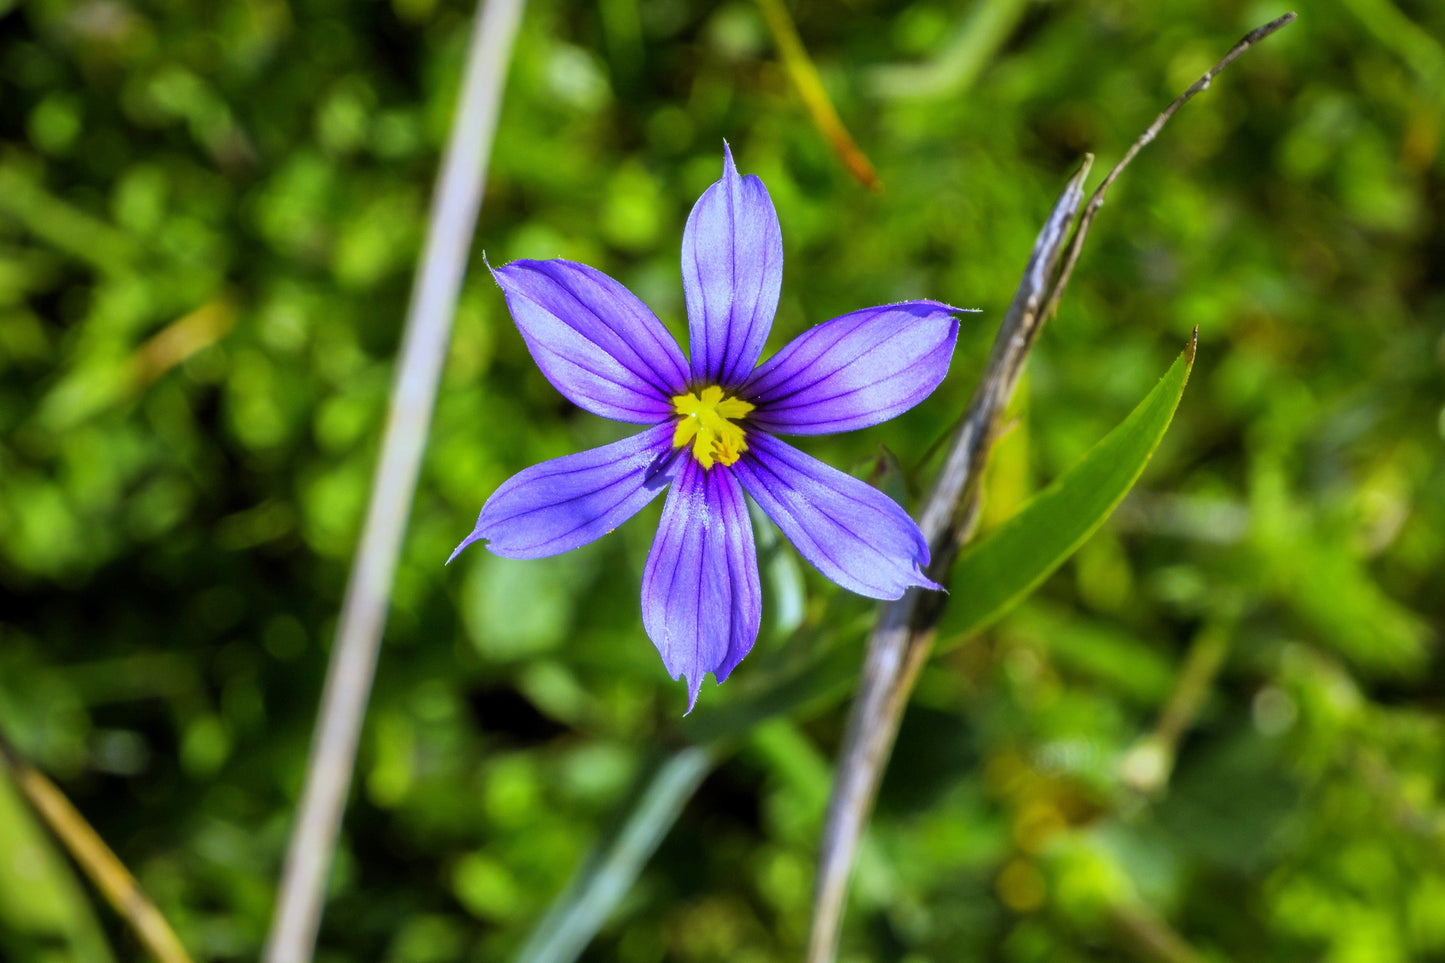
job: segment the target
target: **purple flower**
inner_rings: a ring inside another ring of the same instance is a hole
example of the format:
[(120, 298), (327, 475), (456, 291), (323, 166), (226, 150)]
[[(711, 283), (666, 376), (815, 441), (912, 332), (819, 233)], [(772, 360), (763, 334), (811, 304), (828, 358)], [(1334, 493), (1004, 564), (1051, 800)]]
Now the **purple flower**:
[(650, 427), (622, 441), (535, 465), (510, 478), (486, 501), (473, 531), (451, 555), (484, 538), (493, 554), (511, 558), (538, 558), (575, 549), (618, 527), (672, 483), (642, 579), (643, 624), (673, 678), (686, 677), (690, 712), (706, 672), (723, 682), (756, 641), (762, 612), (759, 573), (745, 491), (819, 571), (841, 586), (868, 597), (894, 600), (911, 586), (939, 588), (923, 574), (930, 550), (907, 512), (882, 493), (790, 446), (775, 436), (824, 434), (864, 428), (891, 419), (924, 399), (945, 377), (957, 335), (956, 309), (934, 301), (912, 301), (855, 311), (809, 329), (758, 367), (779, 298), (783, 257), (779, 221), (761, 179), (739, 176), (726, 145), (724, 172), (694, 206), (683, 234), (682, 265), (692, 356), (690, 362), (657, 317), (621, 284), (592, 268), (565, 260), (515, 261), (493, 271), (518, 328), (545, 377), (572, 402), (603, 417)]

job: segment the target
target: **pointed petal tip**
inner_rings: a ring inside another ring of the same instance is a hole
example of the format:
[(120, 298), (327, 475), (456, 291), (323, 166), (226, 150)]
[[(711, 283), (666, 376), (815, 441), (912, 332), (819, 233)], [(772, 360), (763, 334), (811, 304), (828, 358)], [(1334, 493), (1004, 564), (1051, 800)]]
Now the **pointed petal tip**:
[(681, 261), (691, 347), (691, 378), (736, 388), (755, 367), (772, 326), (781, 288), (783, 256), (781, 226), (764, 182), (755, 174), (744, 176), (738, 171), (730, 146), (725, 141), (723, 172), (695, 203), (684, 231)]
[(644, 572), (642, 588), (643, 625), (671, 678), (685, 681), (688, 692), (688, 713), (695, 707), (703, 681), (710, 672), (719, 683), (746, 656), (758, 635), (761, 613), (761, 590), (753, 535), (743, 490), (728, 471), (703, 469), (690, 458), (669, 492)]
[(469, 538), (457, 549), (458, 553), (472, 542), (486, 538), (488, 551), (499, 557), (521, 559), (549, 557), (581, 547), (616, 529), (653, 500), (662, 488), (646, 486), (643, 473), (672, 436), (672, 426), (664, 423), (613, 443), (538, 463), (512, 476), (487, 498)]
[(891, 303), (879, 307), (890, 307), (905, 308), (910, 307), (930, 309), (947, 314), (972, 314), (981, 313), (983, 309), (961, 307), (933, 299), (922, 298), (924, 299), (908, 299)]
[(449, 565), (454, 560), (467, 548), (482, 537), (479, 533), (475, 532), (461, 542), (452, 552), (448, 557), (444, 565)]
[(750, 437), (750, 449), (734, 468), (748, 494), (813, 566), (837, 585), (866, 597), (883, 600), (899, 599), (911, 587), (937, 587), (923, 574), (930, 557), (926, 538), (904, 509), (881, 491), (802, 452), (761, 430)]
[(942, 585), (933, 581), (925, 574), (920, 570), (915, 572), (916, 585), (923, 589), (937, 591), (941, 591), (948, 595), (948, 590)]
[(900, 304), (906, 304), (911, 303), (927, 305), (935, 308), (949, 314), (970, 314), (981, 313), (983, 309), (961, 307), (944, 302), (923, 299), (923, 300), (912, 302), (900, 302)]
[(890, 419), (917, 405), (943, 381), (948, 371), (961, 326), (955, 308), (934, 300), (897, 302), (854, 311), (803, 331), (750, 373), (744, 391), (757, 412), (752, 417), (759, 428), (779, 434), (828, 434), (868, 427)]

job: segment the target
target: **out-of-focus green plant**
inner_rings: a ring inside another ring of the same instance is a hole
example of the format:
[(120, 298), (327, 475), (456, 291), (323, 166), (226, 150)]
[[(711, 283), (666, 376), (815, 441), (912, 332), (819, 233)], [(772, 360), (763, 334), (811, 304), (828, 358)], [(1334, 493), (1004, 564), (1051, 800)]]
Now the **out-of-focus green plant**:
[[(1441, 12), (1431, 3), (1320, 3), (1187, 111), (1110, 199), (1063, 309), (1033, 353), (1013, 470), (992, 475), (988, 498), (1015, 504), (1074, 464), (1148, 392), (1196, 324), (1202, 352), (1188, 393), (1142, 484), (1074, 557), (999, 623), (927, 666), (904, 724), (856, 884), (843, 950), (859, 959), (1082, 959), (1145, 952), (1159, 932), (1209, 958), (1422, 960), (1445, 950), (1438, 655), (1445, 535), (1441, 250)], [(263, 937), (343, 580), (360, 520), (427, 195), (454, 95), (470, 4), (441, 0), (355, 5), (259, 2), (184, 6), (19, 1), (0, 11), (0, 718), (138, 875), (199, 960), (254, 959)], [(867, 472), (881, 444), (914, 466), (962, 407), (1041, 216), (1062, 177), (1085, 150), (1107, 165), (1170, 97), (1272, 8), (1187, 0), (1158, 4), (789, 3), (827, 92), (887, 188), (863, 193), (806, 120), (753, 3), (534, 0), (520, 37), (478, 244), (492, 258), (572, 256), (618, 276), (681, 334), (675, 242), (692, 199), (712, 180), (723, 136), (768, 185), (785, 228), (787, 282), (772, 345), (856, 305), (930, 295), (983, 308), (935, 399), (887, 428), (813, 443), (811, 452)], [(635, 597), (650, 520), (564, 559), (522, 566), (483, 555), (440, 567), (482, 497), (520, 466), (614, 438), (602, 422), (569, 409), (536, 373), (490, 279), (475, 271), (465, 288), (321, 943), (331, 960), (510, 959), (657, 758), (689, 733), (638, 623)], [(842, 726), (839, 710), (819, 702), (785, 734), (753, 729), (702, 784), (588, 955), (619, 961), (796, 959), (806, 935), (820, 780)], [(770, 626), (715, 708), (869, 622), (872, 610), (804, 570), (801, 623)], [(1144, 753), (1204, 633), (1219, 633), (1223, 654), (1161, 781), (1142, 779)], [(934, 96), (899, 97), (872, 68), (948, 63), (977, 23), (989, 25), (960, 81)], [(20, 960), (86, 957), (0, 924), (0, 956)]]

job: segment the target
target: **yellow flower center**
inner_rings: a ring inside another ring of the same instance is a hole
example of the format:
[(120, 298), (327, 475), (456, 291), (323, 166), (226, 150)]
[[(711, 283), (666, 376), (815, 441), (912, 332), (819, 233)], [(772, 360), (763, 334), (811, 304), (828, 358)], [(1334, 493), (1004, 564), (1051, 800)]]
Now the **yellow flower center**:
[(743, 417), (753, 410), (753, 405), (739, 398), (726, 396), (719, 386), (709, 386), (698, 392), (675, 396), (671, 399), (675, 412), (681, 416), (673, 436), (673, 447), (680, 448), (691, 442), (695, 458), (707, 470), (716, 462), (725, 465), (733, 465), (747, 448), (744, 430), (732, 422)]

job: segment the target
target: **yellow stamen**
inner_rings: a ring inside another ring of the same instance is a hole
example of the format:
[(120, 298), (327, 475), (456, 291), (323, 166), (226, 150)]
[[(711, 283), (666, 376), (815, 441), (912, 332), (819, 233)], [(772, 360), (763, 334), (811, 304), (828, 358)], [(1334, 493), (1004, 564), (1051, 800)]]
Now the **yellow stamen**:
[(744, 430), (732, 422), (743, 417), (753, 410), (753, 405), (739, 398), (726, 396), (719, 386), (709, 386), (698, 392), (675, 396), (671, 399), (675, 412), (681, 416), (674, 434), (673, 447), (680, 448), (692, 441), (694, 455), (704, 469), (710, 469), (715, 462), (727, 465), (734, 464), (747, 448)]

